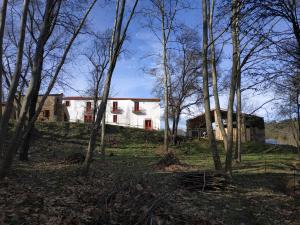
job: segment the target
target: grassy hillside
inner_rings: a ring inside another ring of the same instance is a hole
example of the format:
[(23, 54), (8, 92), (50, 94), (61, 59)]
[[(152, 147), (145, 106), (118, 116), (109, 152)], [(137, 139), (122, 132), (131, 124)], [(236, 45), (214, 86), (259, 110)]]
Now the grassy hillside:
[[(180, 225), (269, 224), (285, 224), (298, 225), (300, 220), (300, 189), (294, 189), (292, 185), (300, 180), (299, 174), (293, 174), (292, 165), (297, 155), (285, 147), (273, 145), (261, 145), (250, 143), (243, 145), (242, 163), (233, 163), (233, 179), (227, 189), (207, 190), (200, 189), (192, 190), (183, 186), (178, 182), (177, 177), (185, 173), (210, 173), (214, 168), (211, 154), (206, 140), (190, 140), (172, 149), (181, 163), (160, 169), (155, 166), (164, 153), (162, 146), (162, 133), (158, 131), (149, 131), (127, 128), (108, 126), (108, 135), (118, 137), (119, 143), (107, 147), (107, 156), (104, 161), (96, 152), (89, 177), (81, 177), (79, 172), (81, 165), (72, 163), (65, 157), (71, 154), (85, 151), (88, 139), (90, 127), (86, 124), (56, 123), (43, 123), (36, 126), (36, 136), (30, 151), (30, 162), (15, 161), (12, 172), (9, 177), (0, 183), (0, 224), (58, 224), (73, 225), (86, 224), (90, 225), (105, 224), (139, 225), (150, 224)], [(217, 144), (221, 152), (222, 163), (224, 161), (224, 153), (221, 141)]]
[[(56, 123), (54, 122), (48, 123), (42, 122), (44, 123), (37, 123), (36, 128), (35, 135), (46, 138), (49, 137), (57, 139), (59, 141), (71, 142), (78, 143), (87, 144), (89, 137), (91, 129), (91, 124), (81, 123), (67, 123), (69, 122)], [(106, 134), (108, 142), (114, 142), (119, 145), (123, 145), (132, 142), (140, 144), (140, 143), (151, 142), (159, 143), (163, 141), (162, 131), (151, 131), (134, 128), (129, 128), (117, 126), (110, 125), (106, 125)], [(100, 140), (100, 134), (98, 137), (98, 143)]]

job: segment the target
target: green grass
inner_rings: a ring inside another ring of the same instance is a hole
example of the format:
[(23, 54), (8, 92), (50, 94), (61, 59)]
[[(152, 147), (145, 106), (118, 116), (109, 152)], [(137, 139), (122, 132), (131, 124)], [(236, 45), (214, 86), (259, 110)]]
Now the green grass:
[[(71, 216), (78, 217), (79, 224), (95, 224), (99, 215), (104, 215), (102, 206), (107, 204), (100, 204), (100, 199), (106, 198), (116, 191), (121, 195), (111, 200), (110, 210), (118, 210), (114, 217), (120, 224), (132, 224), (127, 221), (129, 212), (141, 215), (152, 203), (150, 199), (164, 196), (164, 203), (159, 212), (174, 216), (171, 224), (202, 224), (193, 222), (192, 218), (201, 218), (216, 224), (298, 224), (300, 217), (300, 206), (299, 198), (289, 195), (286, 191), (286, 180), (293, 178), (293, 172), (290, 167), (297, 154), (284, 147), (251, 143), (243, 144), (242, 162), (238, 164), (234, 162), (233, 169), (233, 188), (225, 191), (203, 192), (192, 192), (180, 187), (174, 178), (176, 171), (159, 171), (153, 166), (162, 158), (162, 132), (146, 132), (142, 130), (113, 127), (109, 127), (108, 134), (118, 139), (118, 143), (106, 149), (107, 156), (104, 161), (100, 154), (96, 153), (92, 164), (90, 176), (86, 179), (79, 176), (80, 165), (64, 163), (64, 159), (69, 155), (75, 152), (85, 152), (89, 135), (89, 127), (85, 124), (63, 124), (49, 123), (45, 124), (37, 124), (36, 138), (31, 149), (31, 160), (27, 163), (15, 162), (11, 177), (0, 185), (0, 219), (3, 211), (5, 220), (11, 222), (13, 218), (15, 224), (42, 224), (53, 218), (67, 218)], [(192, 166), (185, 171), (193, 170), (202, 171), (213, 170), (213, 163), (207, 140), (192, 140), (183, 143), (179, 146), (170, 146), (180, 161)], [(25, 192), (28, 197), (27, 207), (31, 213), (23, 213), (24, 205), (19, 203)], [(218, 147), (223, 162), (226, 155), (220, 141)], [(136, 191), (136, 184), (142, 185), (143, 191)], [(38, 219), (35, 214), (44, 215), (46, 219)], [(36, 201), (43, 196), (43, 206)], [(96, 210), (87, 214), (86, 209)], [(187, 223), (182, 223), (184, 217)], [(128, 208), (122, 209), (123, 204)], [(73, 224), (69, 221), (64, 224)]]

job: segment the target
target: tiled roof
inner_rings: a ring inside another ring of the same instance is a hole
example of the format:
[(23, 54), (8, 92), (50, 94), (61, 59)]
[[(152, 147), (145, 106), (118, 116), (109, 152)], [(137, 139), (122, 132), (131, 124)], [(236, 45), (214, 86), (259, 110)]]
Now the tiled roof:
[[(158, 98), (129, 98), (113, 97), (115, 98), (113, 98), (111, 97), (107, 99), (110, 100), (124, 100), (141, 101), (158, 102), (160, 102), (160, 99)], [(93, 97), (76, 96), (70, 96), (66, 97), (63, 97), (63, 100), (93, 100)], [(101, 99), (100, 97), (99, 99)]]

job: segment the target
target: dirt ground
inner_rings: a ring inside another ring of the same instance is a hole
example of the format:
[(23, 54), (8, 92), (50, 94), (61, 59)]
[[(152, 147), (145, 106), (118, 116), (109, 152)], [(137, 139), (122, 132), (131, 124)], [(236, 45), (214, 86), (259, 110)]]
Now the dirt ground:
[(86, 178), (79, 175), (80, 165), (66, 160), (68, 155), (85, 150), (85, 145), (59, 142), (50, 138), (35, 141), (29, 162), (20, 162), (16, 159), (11, 175), (0, 183), (0, 224), (97, 224), (101, 225), (110, 224), (130, 225), (155, 224), (159, 225), (168, 224), (196, 224), (230, 224), (234, 225), (267, 224), (300, 224), (300, 202), (297, 188), (288, 187), (288, 183), (293, 181), (298, 182), (299, 172), (294, 173), (290, 166), (296, 155), (291, 153), (270, 153), (266, 154), (248, 153), (243, 156), (243, 163), (234, 166), (233, 179), (229, 186), (221, 190), (190, 190), (179, 184), (178, 179), (178, 172), (183, 173), (193, 171), (208, 171), (213, 168), (209, 151), (204, 148), (196, 148), (197, 143), (192, 145), (176, 148), (174, 151), (184, 166), (176, 167), (167, 170), (159, 169), (154, 165), (161, 159), (157, 146), (148, 143), (111, 148), (107, 150), (107, 156), (104, 161), (98, 154), (92, 165), (90, 176)]

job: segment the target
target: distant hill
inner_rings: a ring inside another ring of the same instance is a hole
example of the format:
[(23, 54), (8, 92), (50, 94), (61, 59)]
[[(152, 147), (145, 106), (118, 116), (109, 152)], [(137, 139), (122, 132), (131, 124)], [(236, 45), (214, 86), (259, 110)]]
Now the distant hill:
[(276, 121), (270, 122), (265, 124), (265, 131), (266, 139), (272, 139), (276, 140), (278, 144), (282, 144), (289, 145), (297, 146), (297, 144), (295, 138), (295, 134), (294, 136), (295, 129), (292, 128), (296, 126), (296, 125), (295, 121), (289, 120), (285, 120), (281, 121)]

